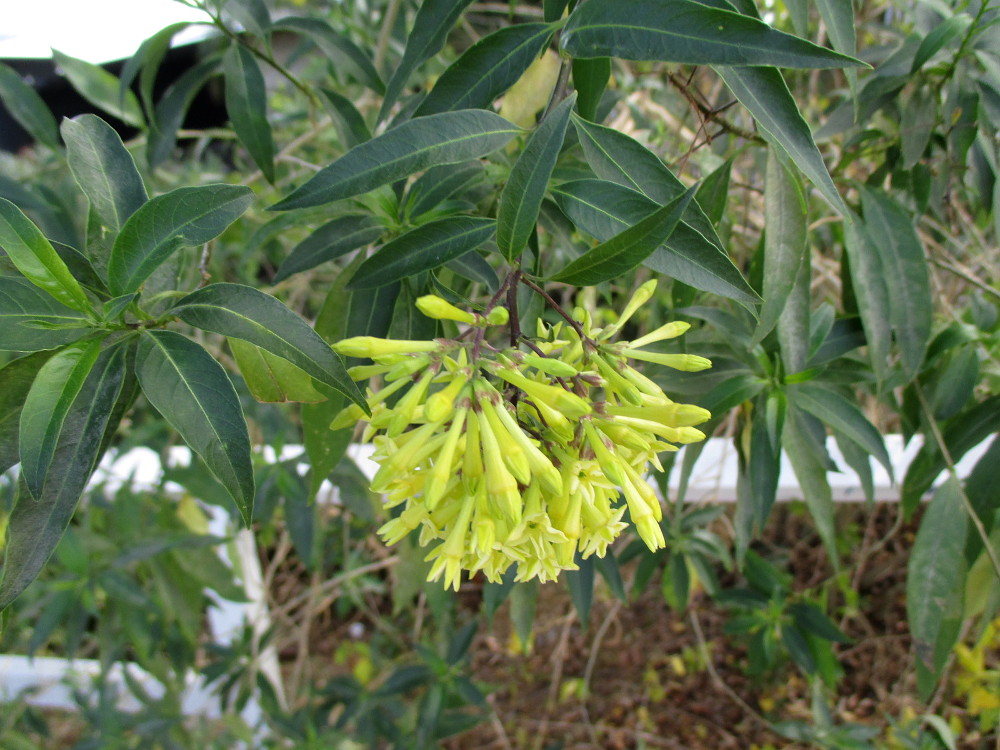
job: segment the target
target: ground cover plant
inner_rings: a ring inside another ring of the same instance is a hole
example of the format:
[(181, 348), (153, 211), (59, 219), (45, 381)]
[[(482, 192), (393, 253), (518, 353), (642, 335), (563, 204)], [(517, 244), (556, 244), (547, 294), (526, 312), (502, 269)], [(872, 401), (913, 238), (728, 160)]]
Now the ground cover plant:
[[(161, 747), (473, 747), (993, 747), (1000, 741), (995, 617), (998, 604), (998, 303), (1000, 28), (990, 3), (839, 3), (654, 0), (492, 4), (458, 0), (315, 3), (191, 0), (215, 32), (193, 68), (168, 81), (158, 71), (178, 24), (145, 41), (119, 75), (56, 52), (64, 76), (97, 111), (58, 121), (16, 71), (0, 66), (0, 98), (36, 145), (0, 162), (0, 317), (4, 560), (0, 575), (4, 649), (136, 662), (162, 683), (161, 696), (132, 683), (145, 711), (120, 712), (107, 676), (76, 718), (47, 715), (20, 703), (0, 727), (10, 746)], [(240, 574), (216, 563), (205, 504), (221, 506), (254, 535), (271, 623), (223, 644), (203, 628), (208, 596), (241, 599)], [(174, 492), (87, 487), (102, 457), (150, 447), (166, 458), (175, 444), (189, 448), (193, 464), (165, 470)], [(740, 458), (734, 510), (685, 500), (707, 436), (730, 438)], [(232, 710), (217, 722), (184, 719), (179, 698), (189, 671), (201, 673)], [(224, 100), (227, 127), (185, 129), (186, 111), (201, 90)], [(837, 512), (828, 475), (854, 474), (868, 504)], [(801, 507), (774, 510), (783, 453), (800, 489)], [(920, 444), (903, 476), (894, 476), (886, 433)], [(627, 706), (603, 695), (598, 670), (627, 670)], [(345, 452), (370, 441), (379, 470), (369, 483)], [(890, 511), (874, 503), (876, 471), (888, 472), (899, 499)], [(675, 704), (701, 718), (698, 732), (666, 720)], [(648, 649), (645, 633), (671, 643), (671, 650)], [(971, 450), (979, 458), (962, 474), (955, 464)], [(588, 657), (575, 664), (570, 644), (583, 642)]]

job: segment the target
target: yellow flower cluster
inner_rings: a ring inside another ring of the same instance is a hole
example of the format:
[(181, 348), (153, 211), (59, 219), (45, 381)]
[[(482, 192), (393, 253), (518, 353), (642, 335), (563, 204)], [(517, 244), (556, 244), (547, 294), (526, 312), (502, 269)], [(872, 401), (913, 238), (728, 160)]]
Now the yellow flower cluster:
[[(706, 437), (695, 427), (711, 417), (704, 408), (672, 402), (658, 386), (627, 363), (638, 359), (692, 372), (711, 367), (704, 357), (648, 351), (646, 345), (681, 335), (689, 324), (672, 322), (632, 342), (614, 340), (623, 324), (654, 293), (655, 281), (640, 287), (616, 322), (602, 329), (593, 327), (589, 314), (577, 309), (574, 324), (538, 325), (537, 335), (521, 349), (496, 350), (483, 339), (487, 326), (507, 323), (507, 309), (496, 306), (485, 316), (464, 311), (433, 295), (418, 299), (418, 308), (428, 316), (466, 323), (475, 335), (429, 341), (407, 341), (355, 336), (334, 346), (341, 355), (371, 358), (375, 363), (350, 370), (356, 380), (380, 376), (382, 385), (367, 397), (372, 413), (363, 437), (376, 445), (374, 457), (380, 466), (371, 485), (389, 508), (403, 506), (402, 511), (378, 530), (385, 543), (394, 544), (419, 527), (421, 546), (434, 545), (426, 560), (434, 561), (428, 578), (458, 589), (463, 570), (497, 581), (515, 563), (518, 580), (554, 580), (561, 570), (575, 569), (574, 556), (601, 555), (627, 525), (622, 520), (626, 507), (640, 537), (652, 549), (663, 547), (660, 501), (644, 477), (650, 464), (662, 470), (657, 454)], [(365, 415), (356, 405), (341, 413), (331, 427), (346, 427)]]

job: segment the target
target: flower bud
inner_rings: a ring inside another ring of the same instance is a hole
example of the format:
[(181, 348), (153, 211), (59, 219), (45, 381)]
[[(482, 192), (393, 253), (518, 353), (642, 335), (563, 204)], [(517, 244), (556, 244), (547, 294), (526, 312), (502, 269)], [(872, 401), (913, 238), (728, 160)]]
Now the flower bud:
[(442, 347), (441, 343), (436, 341), (415, 341), (386, 339), (369, 336), (358, 336), (344, 339), (332, 345), (333, 349), (341, 355), (346, 356), (373, 358), (383, 355), (392, 354), (441, 351)]
[(458, 308), (437, 295), (430, 294), (419, 297), (415, 302), (416, 307), (429, 318), (451, 320), (468, 324), (476, 324), (476, 316), (472, 313)]
[(713, 364), (707, 358), (696, 355), (652, 352), (626, 347), (621, 350), (622, 354), (631, 358), (652, 362), (683, 371), (696, 372), (710, 368)]
[(497, 306), (492, 308), (486, 316), (486, 322), (490, 325), (505, 325), (509, 320), (509, 312), (507, 308), (502, 306)]

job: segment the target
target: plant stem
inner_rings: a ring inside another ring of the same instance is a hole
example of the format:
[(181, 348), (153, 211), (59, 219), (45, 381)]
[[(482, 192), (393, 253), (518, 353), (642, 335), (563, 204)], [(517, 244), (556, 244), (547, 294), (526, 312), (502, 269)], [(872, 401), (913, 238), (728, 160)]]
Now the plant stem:
[(540, 286), (525, 276), (520, 276), (518, 280), (542, 296), (546, 303), (562, 316), (575, 330), (582, 340), (591, 341), (585, 333), (580, 323), (575, 320)]

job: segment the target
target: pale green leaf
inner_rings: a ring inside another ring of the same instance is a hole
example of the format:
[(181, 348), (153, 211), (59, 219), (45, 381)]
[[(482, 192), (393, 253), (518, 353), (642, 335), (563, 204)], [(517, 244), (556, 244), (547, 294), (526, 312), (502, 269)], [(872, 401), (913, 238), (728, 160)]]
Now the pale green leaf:
[(90, 103), (128, 125), (141, 129), (145, 123), (138, 99), (131, 91), (126, 91), (123, 97), (118, 79), (112, 74), (98, 65), (76, 58), (53, 49), (53, 58), (74, 89)]

